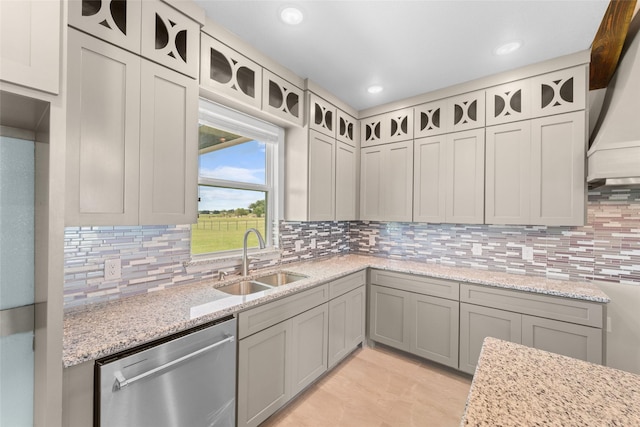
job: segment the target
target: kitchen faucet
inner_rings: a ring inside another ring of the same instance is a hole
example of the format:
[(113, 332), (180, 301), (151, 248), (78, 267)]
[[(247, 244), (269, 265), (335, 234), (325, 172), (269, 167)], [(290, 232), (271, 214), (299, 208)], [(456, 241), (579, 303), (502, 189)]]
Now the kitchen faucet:
[(254, 232), (258, 238), (259, 242), (259, 249), (265, 249), (265, 243), (263, 238), (258, 230), (254, 228), (249, 228), (251, 229), (247, 229), (244, 235), (243, 246), (242, 269), (242, 276), (248, 276), (249, 265), (247, 251), (247, 239), (250, 232)]

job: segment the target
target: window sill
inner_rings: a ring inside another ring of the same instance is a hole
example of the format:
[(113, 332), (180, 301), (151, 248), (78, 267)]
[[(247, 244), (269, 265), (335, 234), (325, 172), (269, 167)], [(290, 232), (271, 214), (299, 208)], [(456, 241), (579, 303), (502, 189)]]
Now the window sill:
[[(223, 254), (216, 256), (210, 254), (196, 255), (192, 256), (191, 260), (183, 264), (188, 274), (195, 273), (207, 270), (227, 268), (240, 266), (242, 263), (242, 252), (232, 252), (234, 253)], [(281, 250), (273, 247), (268, 249), (260, 250), (254, 249), (248, 251), (248, 256), (251, 260), (258, 261), (268, 261), (281, 258)]]

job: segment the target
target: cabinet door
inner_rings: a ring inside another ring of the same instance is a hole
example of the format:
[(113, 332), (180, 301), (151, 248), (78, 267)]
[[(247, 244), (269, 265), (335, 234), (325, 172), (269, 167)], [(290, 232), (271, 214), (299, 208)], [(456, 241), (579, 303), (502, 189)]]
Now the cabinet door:
[(542, 75), (532, 79), (532, 117), (539, 117), (585, 109), (586, 105), (587, 83), (588, 68), (585, 65), (558, 71)]
[(447, 104), (446, 99), (425, 104), (415, 107), (414, 128), (414, 137), (417, 138), (427, 137), (442, 134), (447, 132), (446, 122), (445, 118), (447, 109)]
[(402, 110), (391, 112), (384, 115), (384, 119), (382, 125), (382, 142), (387, 143), (403, 141), (413, 139), (413, 132), (414, 128), (413, 121), (414, 115), (413, 108), (408, 108)]
[(93, 225), (138, 225), (140, 90), (140, 59), (132, 54), (73, 29), (69, 29), (68, 49), (67, 151), (66, 226)]
[(291, 395), (289, 374), (291, 349), (291, 321), (285, 321), (239, 341), (238, 354), (238, 388), (237, 392), (238, 426), (257, 426), (277, 410), (284, 405)]
[(459, 370), (470, 374), (474, 374), (484, 339), (488, 336), (501, 339), (512, 342), (521, 343), (521, 331), (522, 315), (517, 313), (510, 312), (479, 306), (472, 305), (464, 303), (460, 303), (460, 325)]
[(522, 344), (543, 350), (599, 364), (603, 364), (603, 333), (602, 329), (531, 316), (522, 315)]
[(262, 101), (262, 67), (206, 34), (201, 32), (201, 44), (200, 85), (213, 91), (259, 109)]
[(485, 126), (485, 91), (483, 90), (452, 97), (448, 99), (448, 106), (446, 126), (449, 132), (456, 132), (465, 130), (481, 128)]
[(365, 220), (383, 220), (381, 205), (383, 176), (384, 146), (374, 146), (365, 148), (361, 150), (361, 168), (360, 191), (360, 219)]
[(464, 224), (482, 224), (484, 220), (484, 141), (484, 128), (470, 131), (454, 133), (447, 136), (446, 166), (447, 180), (446, 205), (446, 222)]
[(197, 167), (198, 145), (198, 82), (153, 63), (142, 60), (141, 97), (143, 101), (140, 124), (140, 224), (188, 224), (197, 222)]
[(20, 85), (55, 94), (59, 93), (60, 66), (61, 4), (60, 0), (39, 1), (29, 0), (19, 1), (0, 1), (0, 80), (14, 83)]
[(353, 117), (338, 109), (337, 112), (336, 139), (341, 142), (345, 143), (354, 147), (357, 147), (359, 142), (358, 121)]
[(411, 303), (411, 320), (413, 324), (410, 329), (414, 335), (410, 338), (411, 345), (410, 352), (434, 361), (454, 368), (458, 368), (458, 342), (459, 320), (459, 302), (417, 294), (412, 294)]
[(531, 79), (526, 79), (486, 89), (486, 125), (489, 126), (528, 119), (531, 117)]
[(332, 138), (310, 129), (309, 137), (309, 219), (313, 221), (333, 221), (335, 218), (335, 193), (336, 181), (335, 183), (336, 170), (335, 157), (336, 141)]
[(322, 133), (333, 138), (336, 134), (336, 109), (333, 105), (314, 94), (310, 92), (309, 97), (309, 128)]
[(364, 286), (361, 286), (349, 292), (334, 299), (329, 302), (329, 341), (328, 345), (329, 353), (328, 364), (330, 369), (352, 351), (364, 340), (365, 320), (365, 303), (366, 299)]
[(390, 288), (382, 287), (371, 285), (370, 290), (369, 333), (372, 340), (388, 345), (401, 350), (410, 351), (410, 339), (413, 332), (409, 329), (411, 325), (409, 314), (411, 293)]
[(200, 39), (200, 25), (160, 0), (146, 0), (142, 2), (141, 31), (141, 53), (144, 57), (191, 77), (197, 80), (199, 71)]
[(585, 111), (575, 112), (532, 120), (531, 191), (531, 224), (576, 226), (584, 225), (586, 213), (585, 155), (587, 142), (586, 133)]
[(388, 221), (412, 221), (413, 209), (413, 141), (408, 141), (385, 145), (384, 163), (382, 165), (382, 171), (383, 175), (382, 182), (383, 187), (381, 203), (382, 209), (382, 219)]
[(297, 316), (292, 319), (292, 343), (291, 376), (292, 384), (291, 388), (293, 397), (310, 384), (327, 370), (328, 344), (328, 307), (326, 303)]
[(297, 87), (285, 80), (263, 68), (263, 95), (262, 110), (287, 121), (302, 127), (304, 118), (302, 103), (303, 97), (303, 91)]
[(357, 198), (356, 194), (357, 184), (357, 159), (356, 148), (342, 142), (338, 141), (336, 147), (336, 164), (335, 187), (335, 220), (340, 221), (357, 220)]
[(531, 179), (530, 175), (531, 153), (531, 142), (530, 121), (513, 123), (486, 128), (486, 145), (485, 224), (529, 224), (530, 218)]
[(446, 183), (445, 156), (446, 134), (433, 137), (416, 139), (414, 143), (414, 190), (413, 213), (413, 222), (429, 222), (440, 223), (445, 222), (446, 190)]
[(143, 2), (135, 0), (69, 0), (68, 5), (69, 25), (117, 46), (138, 54), (140, 53), (140, 44), (141, 34), (140, 30), (141, 14), (141, 6)]
[(361, 147), (367, 147), (379, 144), (383, 142), (383, 135), (382, 131), (384, 118), (384, 115), (380, 115), (360, 120), (361, 132)]

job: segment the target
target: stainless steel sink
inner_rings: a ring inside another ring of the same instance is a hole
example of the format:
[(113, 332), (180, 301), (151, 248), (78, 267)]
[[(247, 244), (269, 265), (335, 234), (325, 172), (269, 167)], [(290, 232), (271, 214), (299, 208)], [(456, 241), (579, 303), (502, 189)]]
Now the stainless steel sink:
[(256, 278), (253, 281), (273, 287), (278, 286), (284, 285), (300, 280), (307, 278), (307, 276), (300, 274), (285, 272), (279, 272)]
[(243, 281), (223, 286), (215, 289), (233, 295), (247, 295), (266, 290), (273, 288), (266, 284), (255, 282), (257, 281)]

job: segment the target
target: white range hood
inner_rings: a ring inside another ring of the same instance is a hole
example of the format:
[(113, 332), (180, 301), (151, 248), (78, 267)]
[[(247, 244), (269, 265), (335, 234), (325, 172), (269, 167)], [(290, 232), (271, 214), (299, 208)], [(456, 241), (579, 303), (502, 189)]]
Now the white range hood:
[(620, 62), (617, 70), (608, 86), (600, 115), (591, 139), (592, 143), (587, 153), (588, 161), (588, 175), (587, 180), (592, 186), (605, 185), (640, 185), (640, 35), (637, 30), (640, 18), (640, 13), (633, 22), (627, 37), (626, 51)]

